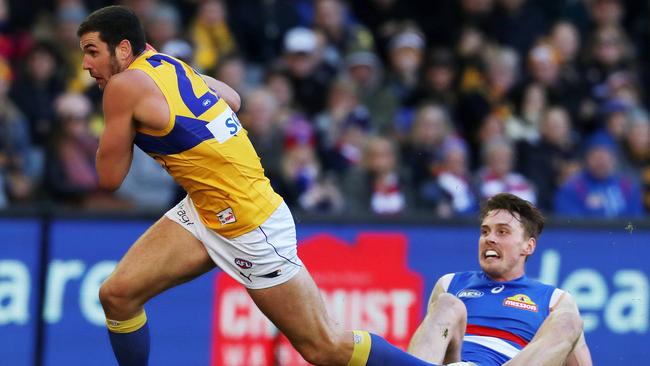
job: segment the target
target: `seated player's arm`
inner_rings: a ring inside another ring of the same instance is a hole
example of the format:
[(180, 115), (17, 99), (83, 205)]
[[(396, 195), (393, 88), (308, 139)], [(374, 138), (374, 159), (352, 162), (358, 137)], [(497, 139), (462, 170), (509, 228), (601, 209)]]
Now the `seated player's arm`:
[(118, 189), (129, 171), (133, 154), (133, 142), (135, 135), (135, 130), (133, 122), (133, 110), (140, 94), (132, 79), (133, 71), (126, 71), (112, 77), (110, 81), (106, 86), (103, 97), (103, 106), (105, 121), (105, 127), (100, 139), (96, 157), (96, 166), (100, 187), (112, 191)]
[[(580, 337), (574, 346), (573, 350), (567, 359), (565, 366), (592, 366), (592, 361), (589, 349), (585, 339), (584, 332), (582, 332)], [(579, 314), (579, 311), (574, 299), (570, 294), (565, 292), (555, 306), (550, 311), (555, 311), (559, 309), (564, 309)]]
[(238, 93), (232, 88), (226, 84), (209, 76), (205, 75), (201, 75), (210, 88), (216, 92), (219, 97), (223, 98), (233, 111), (236, 112), (240, 109), (241, 103), (241, 99)]
[[(434, 305), (438, 299), (441, 294), (446, 293), (449, 282), (449, 276), (453, 276), (449, 274), (439, 278), (431, 293), (428, 303), (427, 308), (427, 314), (425, 314), (425, 319), (430, 310), (432, 310)], [(416, 330), (411, 339), (408, 347), (407, 352), (412, 354), (417, 353), (417, 349), (421, 347), (423, 343), (428, 343), (424, 340), (429, 336), (426, 330), (425, 320), (423, 320)]]

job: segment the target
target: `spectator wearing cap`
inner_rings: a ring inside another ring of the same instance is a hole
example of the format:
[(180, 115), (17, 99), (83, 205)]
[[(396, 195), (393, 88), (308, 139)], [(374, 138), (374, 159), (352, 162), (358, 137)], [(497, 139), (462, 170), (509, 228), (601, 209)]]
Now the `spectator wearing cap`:
[(366, 50), (358, 50), (348, 54), (345, 59), (345, 71), (344, 75), (350, 79), (355, 85), (357, 89), (359, 98), (361, 102), (368, 110), (375, 127), (382, 133), (388, 133), (392, 130), (394, 117), (399, 107), (399, 101), (397, 97), (384, 82), (384, 75), (381, 63), (378, 57), (374, 52)]
[(424, 59), (424, 50), (426, 45), (424, 37), (420, 31), (414, 26), (407, 25), (404, 29), (394, 35), (391, 39), (388, 46), (388, 50), (389, 69), (387, 82), (394, 94), (396, 94), (399, 101), (402, 106), (413, 107), (415, 102), (416, 92), (420, 78), (421, 69)]
[(29, 135), (29, 127), (25, 118), (8, 96), (12, 75), (8, 63), (0, 56), (0, 208), (13, 203), (24, 203), (31, 198), (41, 173), (33, 152)]
[(596, 135), (588, 140), (584, 158), (584, 167), (570, 178), (567, 182), (560, 187), (555, 197), (555, 214), (559, 216), (590, 218), (631, 218), (644, 216), (643, 205), (639, 182), (633, 177), (623, 174), (617, 166), (618, 162), (615, 149), (610, 140), (605, 138), (601, 135)]
[(571, 117), (563, 106), (551, 106), (543, 112), (539, 126), (539, 139), (530, 141), (522, 141), (517, 147), (518, 154), (517, 169), (529, 179), (536, 189), (538, 199), (537, 206), (548, 213), (553, 212), (554, 199), (557, 189), (574, 173), (580, 168), (580, 158), (576, 136), (572, 129)]
[(372, 213), (380, 215), (395, 215), (407, 212), (413, 205), (412, 189), (407, 174), (398, 166), (399, 158), (395, 144), (391, 139), (381, 136), (373, 136), (366, 140), (364, 145), (361, 164), (351, 170), (347, 175), (344, 181), (344, 186), (346, 209), (353, 213)]
[(193, 44), (195, 45), (195, 66), (201, 71), (212, 74), (224, 57), (236, 52), (237, 48), (237, 43), (226, 20), (227, 14), (226, 4), (221, 0), (207, 0), (199, 3), (195, 17), (192, 22), (189, 30)]
[(325, 98), (329, 85), (336, 73), (335, 69), (323, 61), (322, 54), (317, 35), (312, 29), (297, 26), (285, 34), (283, 64), (284, 70), (292, 84), (296, 105), (309, 119), (325, 108)]

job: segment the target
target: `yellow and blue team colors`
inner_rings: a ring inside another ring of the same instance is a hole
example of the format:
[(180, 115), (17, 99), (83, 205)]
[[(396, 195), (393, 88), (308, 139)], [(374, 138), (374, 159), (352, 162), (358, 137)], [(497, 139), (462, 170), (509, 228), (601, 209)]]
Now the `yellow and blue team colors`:
[(282, 198), (273, 191), (245, 129), (241, 125), (236, 115), (222, 98), (210, 89), (201, 76), (189, 66), (176, 58), (147, 50), (130, 65), (128, 69), (137, 69), (146, 73), (152, 78), (164, 95), (169, 106), (170, 116), (167, 128), (161, 131), (138, 127), (136, 131), (135, 144), (161, 164), (169, 173), (189, 194), (203, 223), (224, 237), (233, 238), (248, 232), (263, 223), (282, 202)]
[(147, 365), (150, 351), (150, 334), (145, 311), (143, 310), (132, 318), (127, 320), (119, 321), (107, 319), (106, 321), (109, 337), (114, 353), (119, 365)]

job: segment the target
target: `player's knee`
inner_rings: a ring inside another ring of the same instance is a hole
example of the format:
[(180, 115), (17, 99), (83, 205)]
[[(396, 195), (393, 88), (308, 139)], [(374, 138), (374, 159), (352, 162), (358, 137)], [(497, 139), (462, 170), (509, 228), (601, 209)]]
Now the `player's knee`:
[(121, 310), (129, 305), (133, 300), (133, 296), (132, 291), (127, 281), (120, 281), (119, 278), (109, 277), (109, 279), (102, 284), (99, 290), (99, 298), (104, 310)]
[(433, 311), (445, 311), (445, 315), (450, 321), (459, 322), (466, 322), (467, 316), (467, 312), (466, 308), (464, 304), (461, 300), (454, 296), (448, 293), (441, 293), (438, 297), (435, 303), (432, 304), (435, 310)]

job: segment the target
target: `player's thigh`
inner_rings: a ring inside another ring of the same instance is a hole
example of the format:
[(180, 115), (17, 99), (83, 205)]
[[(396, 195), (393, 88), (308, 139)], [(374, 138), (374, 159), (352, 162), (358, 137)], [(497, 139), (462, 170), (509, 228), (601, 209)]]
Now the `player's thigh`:
[[(328, 315), (319, 291), (307, 270), (303, 267), (297, 274), (288, 281), (280, 285), (263, 289), (248, 289), (249, 294), (259, 308), (291, 342), (296, 348), (317, 346), (326, 349), (330, 347), (338, 348), (348, 343), (350, 347), (349, 353), (351, 354), (352, 342), (345, 342), (346, 333)], [(346, 354), (345, 350), (341, 349), (341, 355), (346, 362), (350, 354)]]
[(128, 296), (146, 300), (169, 288), (190, 280), (214, 268), (215, 264), (210, 258), (203, 244), (188, 231), (177, 223), (164, 216), (144, 233), (132, 246), (118, 264), (107, 281), (113, 281), (113, 285), (119, 286)]

